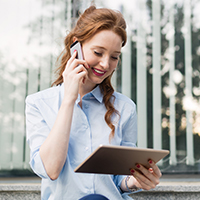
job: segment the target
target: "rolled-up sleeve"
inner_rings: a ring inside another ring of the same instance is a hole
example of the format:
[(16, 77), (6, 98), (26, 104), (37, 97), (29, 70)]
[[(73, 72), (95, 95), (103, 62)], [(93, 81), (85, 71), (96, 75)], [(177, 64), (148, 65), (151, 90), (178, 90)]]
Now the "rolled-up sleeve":
[(118, 189), (121, 194), (124, 192), (121, 190), (121, 184), (122, 180), (127, 176), (124, 175), (115, 175), (114, 178), (114, 180), (113, 180)]
[(32, 169), (38, 176), (42, 178), (46, 178), (50, 179), (46, 172), (42, 161), (39, 152), (40, 147), (43, 143), (47, 137), (50, 131), (50, 129), (46, 123), (42, 115), (38, 109), (34, 102), (34, 98), (32, 98), (29, 95), (26, 99), (26, 112), (25, 110), (26, 118), (26, 138), (30, 148), (30, 165)]

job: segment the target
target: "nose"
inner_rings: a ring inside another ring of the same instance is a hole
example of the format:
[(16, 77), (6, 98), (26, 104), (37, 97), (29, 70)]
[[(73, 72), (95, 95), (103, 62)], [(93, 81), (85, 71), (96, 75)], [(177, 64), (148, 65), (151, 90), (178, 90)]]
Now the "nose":
[(105, 70), (109, 68), (109, 57), (105, 56), (107, 57), (102, 57), (102, 58), (100, 62), (101, 67), (105, 69)]

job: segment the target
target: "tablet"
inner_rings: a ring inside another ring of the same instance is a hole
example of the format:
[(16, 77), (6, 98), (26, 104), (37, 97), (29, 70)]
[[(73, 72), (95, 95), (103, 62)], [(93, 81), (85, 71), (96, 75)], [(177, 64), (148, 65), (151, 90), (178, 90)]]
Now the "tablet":
[(163, 158), (169, 154), (169, 150), (158, 150), (147, 148), (139, 148), (135, 147), (119, 146), (101, 145), (87, 158), (74, 170), (75, 172), (84, 173), (108, 174), (123, 175), (130, 175), (130, 169), (135, 167), (135, 166), (138, 162), (147, 168), (149, 168), (148, 160), (151, 159), (156, 163)]

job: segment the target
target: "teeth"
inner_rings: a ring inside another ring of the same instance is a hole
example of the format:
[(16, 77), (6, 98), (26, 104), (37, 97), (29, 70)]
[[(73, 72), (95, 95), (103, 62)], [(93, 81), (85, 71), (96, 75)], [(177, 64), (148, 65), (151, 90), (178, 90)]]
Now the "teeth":
[(96, 69), (94, 69), (94, 71), (100, 74), (104, 74), (105, 73)]

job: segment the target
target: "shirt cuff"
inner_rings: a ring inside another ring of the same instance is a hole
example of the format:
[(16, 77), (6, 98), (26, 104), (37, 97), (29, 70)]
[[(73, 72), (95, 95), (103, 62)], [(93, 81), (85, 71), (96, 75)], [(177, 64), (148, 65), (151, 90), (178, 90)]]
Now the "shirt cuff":
[(39, 177), (43, 178), (50, 179), (50, 178), (47, 174), (43, 164), (42, 160), (40, 156), (39, 151), (38, 151), (36, 152), (35, 152), (31, 159), (31, 161), (29, 163), (31, 167), (35, 174), (36, 173)]
[(122, 180), (127, 176), (124, 175), (115, 175), (115, 181), (114, 181), (118, 189), (121, 194), (125, 192), (122, 190), (121, 189), (121, 184)]

